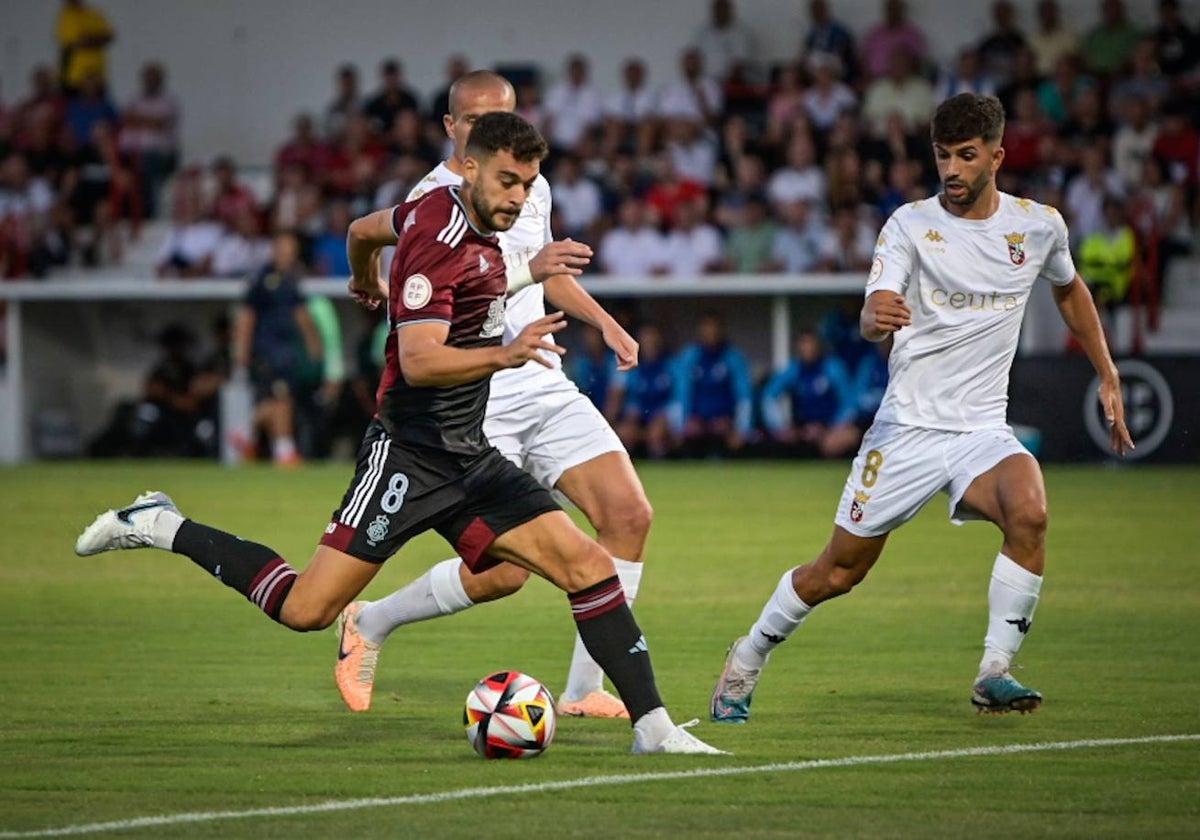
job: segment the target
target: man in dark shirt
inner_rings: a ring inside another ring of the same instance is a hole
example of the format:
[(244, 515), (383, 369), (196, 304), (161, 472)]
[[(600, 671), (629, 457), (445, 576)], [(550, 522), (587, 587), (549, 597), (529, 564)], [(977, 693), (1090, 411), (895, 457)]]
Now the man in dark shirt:
[(238, 314), (234, 330), (235, 375), (247, 375), (255, 387), (256, 399), (254, 425), (264, 429), (270, 441), (273, 459), (278, 465), (289, 466), (298, 462), (294, 433), (295, 402), (303, 357), (300, 348), (307, 348), (308, 358), (320, 359), (324, 350), (299, 285), (300, 279), (299, 244), (294, 234), (278, 233), (273, 242), (273, 260), (251, 282)]
[[(376, 414), (364, 438), (355, 475), (310, 564), (300, 574), (270, 548), (186, 519), (164, 493), (145, 493), (123, 510), (103, 513), (78, 539), (75, 550), (82, 556), (120, 548), (156, 547), (183, 554), (243, 594), (274, 620), (299, 631), (326, 628), (375, 576), (383, 562), (411, 538), (432, 528), (452, 543), (472, 572), (507, 560), (539, 574), (567, 592), (581, 639), (620, 693), (634, 724), (633, 752), (718, 753), (670, 720), (658, 693), (645, 639), (627, 604), (610, 555), (572, 523), (544, 488), (488, 444), (482, 430), (490, 374), (540, 358), (539, 351), (563, 352), (546, 339), (566, 326), (561, 312), (531, 322), (508, 345), (502, 345), (505, 294), (511, 290), (496, 233), (512, 227), (537, 176), (547, 146), (536, 129), (511, 112), (493, 112), (478, 118), (468, 143), (463, 187), (438, 189), (413, 202), (362, 217), (352, 224), (348, 236), (352, 295), (367, 306), (387, 302), (391, 324)], [(339, 657), (350, 671), (376, 653), (347, 625), (341, 635)], [(378, 252), (389, 244), (397, 247), (388, 283), (379, 274)]]
[(376, 125), (378, 131), (386, 133), (391, 130), (397, 114), (405, 110), (419, 111), (419, 104), (413, 92), (404, 85), (401, 66), (397, 60), (389, 59), (381, 66), (381, 79), (382, 85), (379, 91), (369, 99), (365, 107), (365, 113)]

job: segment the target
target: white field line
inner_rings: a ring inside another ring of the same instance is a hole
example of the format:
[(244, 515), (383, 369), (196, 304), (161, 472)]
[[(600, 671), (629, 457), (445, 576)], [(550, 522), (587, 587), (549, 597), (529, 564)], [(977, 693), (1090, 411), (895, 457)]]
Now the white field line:
[(1127, 738), (1094, 739), (1020, 744), (894, 754), (856, 756), (767, 764), (595, 776), (569, 780), (463, 789), (393, 797), (335, 800), (309, 805), (258, 808), (238, 811), (213, 811), (142, 817), (105, 822), (71, 825), (40, 830), (0, 832), (0, 840), (20, 838), (57, 837), (260, 817), (281, 817), (407, 805), (418, 805), (487, 798), (512, 794), (534, 794), (593, 787), (688, 779), (788, 772), (884, 764), (1151, 744), (1200, 741), (1200, 734), (1178, 734)]

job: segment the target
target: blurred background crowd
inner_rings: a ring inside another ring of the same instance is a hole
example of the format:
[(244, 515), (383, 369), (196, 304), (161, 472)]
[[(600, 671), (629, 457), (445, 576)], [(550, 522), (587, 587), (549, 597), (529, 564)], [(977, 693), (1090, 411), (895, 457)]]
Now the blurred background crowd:
[[(997, 95), (1008, 115), (1000, 188), (1059, 208), (1069, 223), (1078, 266), (1108, 309), (1136, 297), (1154, 307), (1170, 260), (1193, 252), (1200, 219), (1200, 36), (1176, 0), (1161, 0), (1154, 20), (1130, 20), (1120, 0), (1099, 0), (1099, 24), (1080, 32), (1053, 1), (992, 3), (989, 28), (965, 32), (945, 67), (934, 61), (921, 21), (910, 18), (903, 0), (883, 0), (877, 23), (858, 33), (839, 21), (835, 3), (812, 0), (791, 60), (764, 66), (733, 0), (712, 0), (671, 78), (651, 79), (643, 58), (629, 57), (618, 80), (594, 79), (586, 52), (571, 54), (560, 68), (528, 64), (497, 67), (515, 83), (519, 112), (544, 130), (553, 151), (543, 168), (553, 188), (555, 234), (592, 242), (598, 256), (589, 274), (641, 278), (863, 271), (870, 265), (877, 230), (894, 208), (938, 189), (926, 128), (936, 103), (963, 90)], [(120, 42), (101, 8), (81, 0), (64, 0), (57, 31), (60, 62), (35, 69), (24, 93), (0, 101), (0, 277), (23, 278), (122, 264), (126, 248), (152, 223), (162, 228), (153, 273), (162, 278), (250, 277), (250, 291), (233, 325), (219, 328), (207, 363), (191, 361), (200, 340), (183, 327), (163, 336), (164, 365), (187, 368), (152, 378), (143, 403), (211, 416), (213, 363), (248, 368), (267, 345), (294, 347), (296, 419), (298, 448), (306, 458), (329, 452), (330, 429), (353, 428), (370, 405), (381, 345), (375, 324), (345, 324), (290, 288), (302, 276), (345, 276), (344, 230), (353, 217), (396, 202), (449, 152), (442, 123), (450, 81), (473, 67), (469, 56), (449, 55), (442, 88), (420, 92), (408, 86), (401, 58), (382, 59), (375, 78), (363, 78), (354, 64), (331, 68), (331, 91), (312, 102), (299, 102), (289, 136), (281, 137), (269, 172), (248, 172), (218, 150), (193, 150), (182, 160), (177, 128), (188, 107), (171, 93), (169, 61), (146, 63), (136, 91), (111, 90), (104, 56)], [(622, 314), (644, 343), (641, 369), (620, 374), (595, 335), (580, 336), (570, 371), (636, 449), (651, 455), (767, 448), (839, 456), (854, 448), (886, 381), (886, 359), (858, 340), (853, 301), (802, 329), (789, 367), (755, 377), (713, 313), (677, 335), (667, 325), (642, 323), (635, 305)], [(168, 434), (137, 424), (154, 412), (134, 402), (99, 449), (125, 453)], [(198, 452), (210, 452), (174, 419), (168, 424)], [(262, 426), (278, 430), (287, 426), (266, 411)]]

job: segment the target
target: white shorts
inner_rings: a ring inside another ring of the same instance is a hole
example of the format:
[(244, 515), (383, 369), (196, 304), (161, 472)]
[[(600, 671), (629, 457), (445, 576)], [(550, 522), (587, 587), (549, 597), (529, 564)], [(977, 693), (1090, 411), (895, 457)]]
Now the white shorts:
[(960, 509), (962, 497), (975, 479), (1011, 455), (1022, 454), (1033, 457), (1007, 428), (964, 432), (945, 431), (888, 423), (875, 423), (866, 433), (847, 480), (835, 517), (835, 524), (857, 536), (872, 537), (888, 533), (912, 519), (937, 492), (944, 491), (949, 495), (949, 514), (952, 522), (959, 526), (964, 520), (983, 518), (969, 509)]
[(552, 489), (563, 473), (572, 468), (609, 452), (626, 452), (624, 446), (605, 418), (589, 399), (564, 377), (556, 377), (552, 385), (531, 391), (498, 395), (489, 399), (483, 428), (488, 441), (509, 460), (526, 471), (545, 488)]

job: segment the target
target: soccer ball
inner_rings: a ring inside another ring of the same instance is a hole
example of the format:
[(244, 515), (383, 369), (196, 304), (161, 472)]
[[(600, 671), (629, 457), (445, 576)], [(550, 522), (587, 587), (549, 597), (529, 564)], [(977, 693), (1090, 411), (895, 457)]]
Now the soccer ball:
[(553, 697), (543, 684), (527, 675), (514, 671), (501, 671), (489, 675), (478, 682), (466, 699), (463, 718), (467, 738), (478, 754), (486, 758), (530, 758), (540, 755), (551, 743), (555, 734), (556, 718)]

